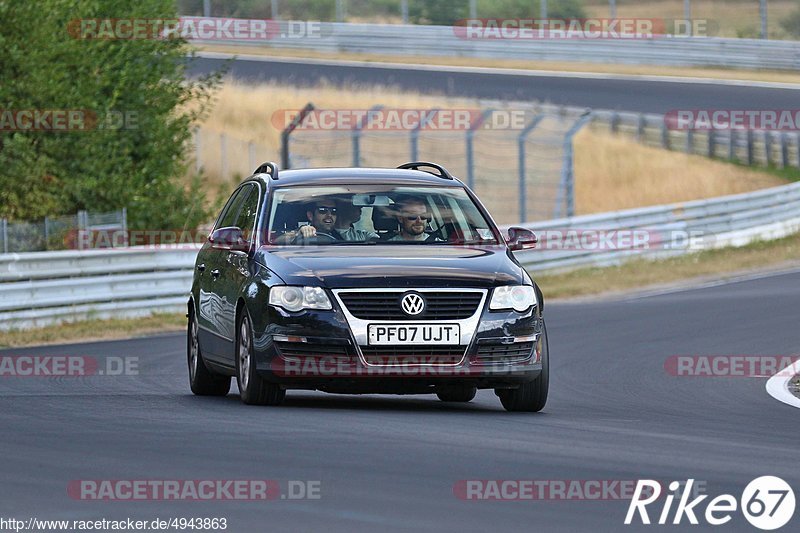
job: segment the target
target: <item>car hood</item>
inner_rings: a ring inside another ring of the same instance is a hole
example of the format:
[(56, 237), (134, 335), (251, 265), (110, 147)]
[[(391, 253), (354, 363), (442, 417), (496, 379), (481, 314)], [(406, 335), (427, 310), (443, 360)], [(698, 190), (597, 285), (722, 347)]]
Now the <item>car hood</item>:
[(490, 287), (499, 284), (522, 283), (524, 279), (521, 267), (515, 263), (504, 246), (467, 247), (463, 246), (414, 245), (360, 245), (354, 246), (339, 245), (333, 246), (298, 247), (263, 247), (257, 251), (257, 259), (290, 285), (322, 285), (331, 288), (375, 287)]

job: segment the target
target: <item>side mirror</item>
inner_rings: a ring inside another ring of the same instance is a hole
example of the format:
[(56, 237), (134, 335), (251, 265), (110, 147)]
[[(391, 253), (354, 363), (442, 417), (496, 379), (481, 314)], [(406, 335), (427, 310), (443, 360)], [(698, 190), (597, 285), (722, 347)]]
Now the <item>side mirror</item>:
[(243, 251), (247, 249), (247, 242), (241, 229), (237, 227), (225, 227), (214, 230), (209, 237), (209, 241), (214, 248), (242, 250)]
[(525, 228), (515, 227), (511, 227), (508, 231), (508, 245), (510, 250), (514, 251), (533, 248), (538, 242), (538, 238), (533, 231)]

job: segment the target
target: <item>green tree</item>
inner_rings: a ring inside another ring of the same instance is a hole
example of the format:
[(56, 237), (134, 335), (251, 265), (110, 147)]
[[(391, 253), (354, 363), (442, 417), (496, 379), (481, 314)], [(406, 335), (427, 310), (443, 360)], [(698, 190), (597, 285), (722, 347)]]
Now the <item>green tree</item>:
[(73, 213), (79, 209), (102, 211), (127, 207), (132, 228), (192, 228), (207, 217), (198, 177), (188, 187), (185, 182), (187, 153), (191, 124), (207, 110), (213, 90), (220, 84), (220, 73), (193, 81), (186, 79), (188, 45), (183, 39), (81, 39), (75, 21), (82, 19), (174, 19), (176, 15), (174, 0), (49, 0), (45, 2), (0, 1), (0, 78), (0, 110), (85, 110), (99, 122), (87, 131), (0, 131), (0, 215), (21, 219), (39, 218), (47, 214)]

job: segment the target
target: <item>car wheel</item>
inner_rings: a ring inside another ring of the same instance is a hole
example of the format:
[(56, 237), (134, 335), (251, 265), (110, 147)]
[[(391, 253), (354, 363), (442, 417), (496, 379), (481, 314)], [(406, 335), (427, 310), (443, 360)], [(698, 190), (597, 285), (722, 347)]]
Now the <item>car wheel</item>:
[(192, 311), (189, 317), (188, 323), (187, 340), (187, 358), (189, 373), (189, 381), (191, 390), (195, 395), (208, 396), (226, 396), (230, 390), (231, 381), (230, 377), (222, 376), (210, 371), (205, 364), (199, 344), (197, 319)]
[(477, 388), (475, 387), (454, 387), (450, 388), (444, 388), (436, 392), (437, 396), (441, 401), (448, 402), (460, 402), (464, 403), (469, 402), (476, 396)]
[(542, 370), (539, 376), (534, 381), (522, 384), (518, 389), (497, 389), (496, 393), (505, 409), (511, 412), (538, 412), (544, 408), (547, 400), (549, 385), (549, 349), (546, 328), (543, 322), (543, 330), (539, 341), (542, 364)]
[(274, 384), (266, 382), (256, 371), (253, 355), (253, 338), (250, 320), (245, 310), (239, 319), (236, 346), (236, 367), (237, 381), (241, 399), (245, 404), (254, 405), (279, 405), (283, 402), (285, 395), (285, 390)]

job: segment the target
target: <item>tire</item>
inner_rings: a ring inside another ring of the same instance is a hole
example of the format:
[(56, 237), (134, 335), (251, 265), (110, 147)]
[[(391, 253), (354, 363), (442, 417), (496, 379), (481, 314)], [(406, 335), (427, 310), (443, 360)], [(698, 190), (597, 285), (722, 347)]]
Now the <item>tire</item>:
[(542, 370), (539, 376), (533, 381), (522, 384), (518, 389), (496, 389), (496, 393), (505, 409), (510, 412), (539, 412), (544, 408), (547, 401), (549, 386), (549, 349), (546, 328), (543, 322), (541, 355), (542, 363)]
[(231, 381), (230, 377), (222, 376), (211, 371), (205, 365), (199, 343), (197, 321), (194, 312), (190, 312), (187, 329), (187, 359), (189, 374), (189, 382), (191, 390), (195, 395), (206, 396), (225, 396), (230, 392)]
[(447, 402), (458, 402), (463, 403), (470, 402), (476, 396), (477, 388), (475, 387), (448, 387), (450, 388), (445, 388), (436, 392), (437, 397), (442, 401)]
[(281, 404), (285, 397), (285, 390), (274, 384), (266, 382), (256, 371), (253, 356), (253, 338), (251, 325), (247, 312), (243, 310), (237, 324), (236, 349), (235, 353), (237, 382), (241, 400), (247, 405), (267, 405), (276, 406)]

